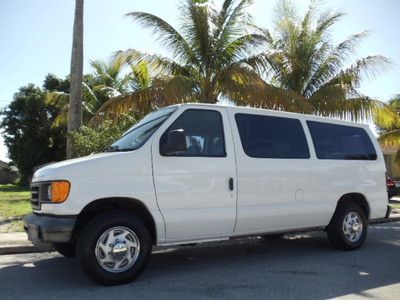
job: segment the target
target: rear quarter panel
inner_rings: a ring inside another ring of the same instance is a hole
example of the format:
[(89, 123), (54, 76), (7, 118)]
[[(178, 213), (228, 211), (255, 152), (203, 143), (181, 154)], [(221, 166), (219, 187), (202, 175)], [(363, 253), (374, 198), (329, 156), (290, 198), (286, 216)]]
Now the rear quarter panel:
[(359, 193), (363, 195), (367, 201), (369, 206), (370, 212), (369, 219), (385, 217), (388, 202), (387, 197), (385, 174), (386, 170), (382, 152), (378, 142), (367, 125), (363, 125), (355, 123), (345, 122), (327, 119), (311, 118), (306, 118), (306, 120), (310, 120), (341, 125), (346, 125), (363, 128), (367, 133), (372, 142), (377, 154), (377, 160), (322, 160), (316, 158), (315, 152), (312, 140), (307, 126), (305, 125), (310, 147), (313, 151), (312, 159), (310, 165), (310, 173), (313, 191), (312, 197), (325, 199), (331, 207), (331, 214), (326, 221), (329, 222), (336, 207), (337, 201), (344, 195), (350, 193)]

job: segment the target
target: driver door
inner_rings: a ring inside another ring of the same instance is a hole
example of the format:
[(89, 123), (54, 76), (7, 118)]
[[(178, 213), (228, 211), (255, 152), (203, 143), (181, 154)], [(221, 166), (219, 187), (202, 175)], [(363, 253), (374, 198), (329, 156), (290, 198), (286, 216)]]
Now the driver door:
[[(233, 145), (227, 113), (225, 108), (201, 109), (187, 108), (178, 117), (164, 125), (165, 130), (160, 130), (153, 140), (152, 148), (154, 180), (158, 204), (166, 224), (166, 238), (169, 242), (229, 236), (234, 230), (236, 218), (236, 171)], [(183, 130), (186, 138), (186, 150), (173, 155), (160, 154), (168, 133), (173, 130)]]

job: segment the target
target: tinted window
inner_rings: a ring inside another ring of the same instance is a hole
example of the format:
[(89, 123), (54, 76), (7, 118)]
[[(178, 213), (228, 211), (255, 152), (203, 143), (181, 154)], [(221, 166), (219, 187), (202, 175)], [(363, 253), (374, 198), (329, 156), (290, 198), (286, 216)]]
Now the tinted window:
[(183, 153), (173, 155), (176, 156), (188, 156), (193, 157), (197, 156), (212, 157), (222, 157), (226, 156), (224, 139), (222, 118), (220, 113), (216, 111), (210, 110), (189, 109), (182, 113), (162, 136), (161, 141), (161, 146), (167, 142), (168, 131), (183, 129), (186, 137), (187, 150)]
[(306, 121), (310, 131), (316, 152), (317, 158), (322, 159), (354, 160), (375, 160), (377, 157), (375, 150), (371, 141), (366, 132), (363, 128), (325, 123), (312, 121)]
[(236, 114), (235, 117), (244, 151), (248, 156), (258, 158), (302, 159), (310, 157), (309, 151), (305, 135), (300, 121), (296, 119), (258, 115), (242, 114)]

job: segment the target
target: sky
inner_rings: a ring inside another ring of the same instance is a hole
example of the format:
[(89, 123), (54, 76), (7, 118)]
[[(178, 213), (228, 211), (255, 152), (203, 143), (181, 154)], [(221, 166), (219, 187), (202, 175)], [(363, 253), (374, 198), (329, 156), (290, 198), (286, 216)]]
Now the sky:
[[(21, 0), (0, 0), (0, 108), (5, 107), (12, 99), (13, 95), (21, 86), (31, 83), (41, 86), (46, 74), (52, 73), (64, 78), (69, 72), (72, 38), (72, 31), (75, 0), (37, 0), (33, 1)], [(322, 7), (346, 13), (345, 17), (333, 27), (331, 34), (334, 41), (339, 42), (352, 34), (368, 29), (371, 35), (358, 47), (357, 57), (378, 54), (391, 58), (393, 64), (388, 70), (372, 80), (365, 80), (359, 90), (369, 96), (385, 101), (395, 94), (400, 93), (400, 48), (399, 37), (400, 19), (398, 15), (400, 8), (400, 0), (326, 0), (322, 2)], [(161, 17), (177, 28), (179, 24), (178, 8), (180, 0), (85, 0), (84, 25), (84, 72), (90, 72), (90, 60), (99, 59), (106, 60), (116, 51), (131, 48), (168, 55), (156, 42), (150, 31), (133, 22), (125, 14), (134, 11), (145, 11)], [(272, 25), (273, 10), (278, 0), (255, 0), (249, 11), (253, 15), (255, 24), (271, 29)], [(0, 160), (7, 160), (7, 151), (0, 136)], [(301, 13), (307, 8), (309, 1), (295, 1)]]

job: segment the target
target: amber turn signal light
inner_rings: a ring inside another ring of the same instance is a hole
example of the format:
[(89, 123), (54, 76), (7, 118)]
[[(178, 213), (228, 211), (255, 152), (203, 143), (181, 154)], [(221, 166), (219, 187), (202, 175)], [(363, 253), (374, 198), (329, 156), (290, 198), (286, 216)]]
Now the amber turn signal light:
[(55, 181), (51, 183), (51, 201), (54, 203), (60, 203), (64, 202), (67, 198), (69, 194), (70, 188), (70, 183), (67, 181)]

